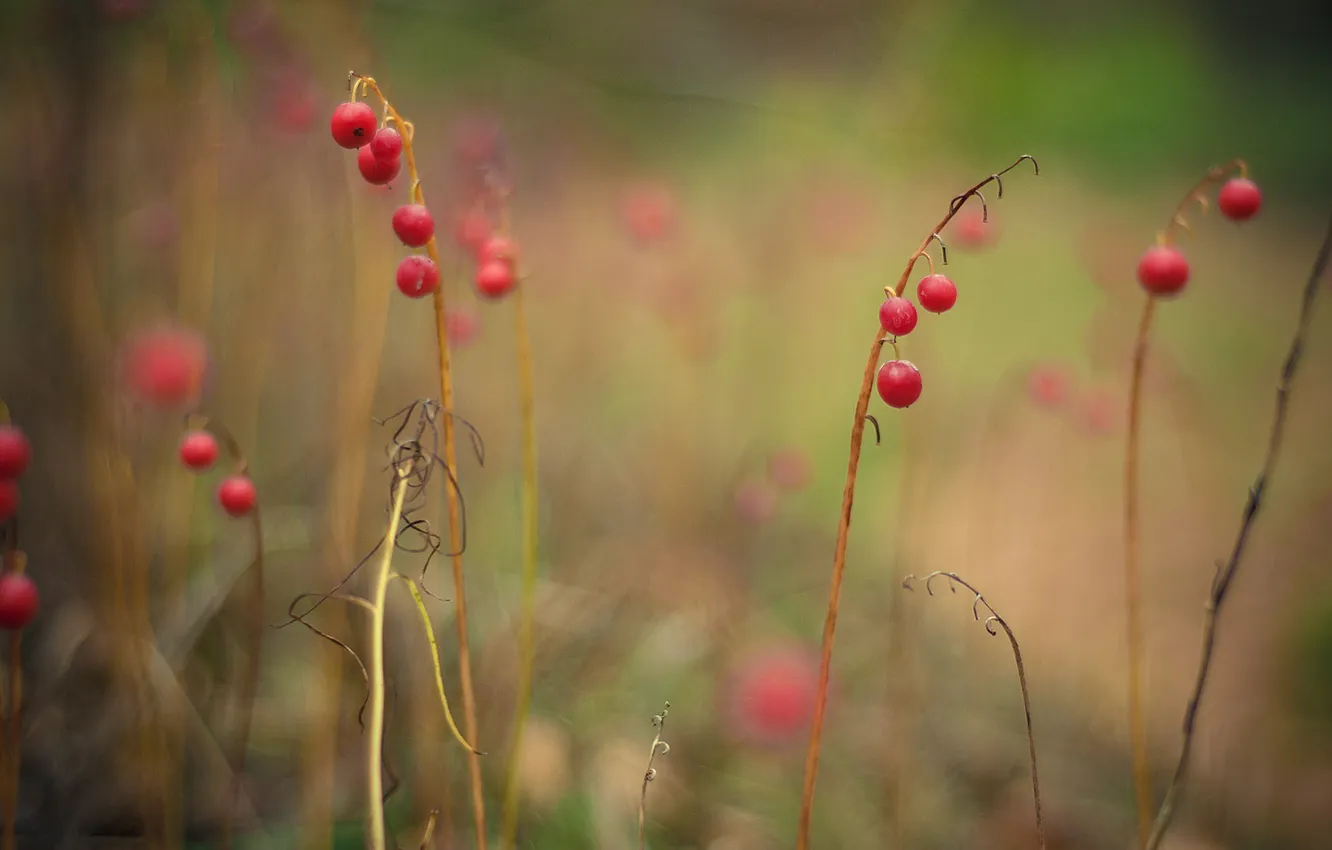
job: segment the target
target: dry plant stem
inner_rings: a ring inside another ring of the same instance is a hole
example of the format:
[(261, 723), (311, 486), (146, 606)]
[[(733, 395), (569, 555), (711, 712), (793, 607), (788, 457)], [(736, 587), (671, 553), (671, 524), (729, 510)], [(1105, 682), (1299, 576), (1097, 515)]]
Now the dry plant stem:
[(522, 509), (522, 557), (520, 625), (518, 638), (519, 664), (514, 724), (505, 771), (500, 839), (502, 848), (513, 848), (517, 829), (518, 797), (517, 769), (527, 717), (530, 710), (535, 648), (535, 605), (538, 558), (539, 519), (538, 514), (537, 467), (533, 365), (524, 299), (524, 283), (520, 283), (513, 295), (523, 454)]
[(438, 693), (445, 718), (451, 732), (464, 749), (477, 755), (485, 755), (469, 743), (459, 730), (451, 711), (445, 691), (441, 664), (439, 659), (438, 644), (424, 599), (415, 581), (403, 575), (395, 573), (392, 577), (403, 581), (408, 587), (418, 611), (430, 649)]
[(1212, 664), (1219, 614), (1235, 578), (1270, 479), (1274, 472), (1283, 440), (1290, 394), (1306, 340), (1319, 287), (1332, 257), (1332, 219), (1328, 227), (1303, 292), (1297, 327), (1285, 358), (1276, 392), (1274, 416), (1259, 474), (1250, 488), (1237, 535), (1228, 560), (1218, 566), (1206, 604), (1201, 655), (1195, 682), (1183, 718), (1181, 748), (1174, 772), (1147, 842), (1147, 850), (1158, 850), (1170, 825), (1184, 784), (1194, 739), (1197, 716)]
[[(847, 471), (832, 567), (828, 607), (823, 631), (819, 675), (804, 770), (797, 838), (797, 850), (808, 850), (814, 798), (832, 655), (843, 579), (858, 467), (863, 441), (866, 419), (882, 348), (887, 340), (877, 327), (855, 406)], [(891, 288), (897, 296), (903, 292), (916, 263), (939, 234), (970, 199), (979, 195), (982, 189), (1025, 161), (1030, 160), (1037, 175), (1039, 170), (1034, 159), (1026, 154), (1002, 171), (988, 177), (952, 199), (947, 213), (931, 231), (908, 260), (896, 286)]]
[[(10, 631), (9, 642), (10, 651), (9, 666), (9, 675), (3, 744), (4, 798), (4, 819), (3, 850), (13, 850), (16, 846), (16, 816), (21, 764), (21, 730), (23, 679), (21, 648), (21, 630)], [(16, 548), (11, 548), (6, 554), (6, 572), (23, 574), (26, 567), (26, 556)]]
[[(1146, 298), (1134, 344), (1127, 414), (1128, 418), (1124, 475), (1125, 496), (1124, 533), (1128, 667), (1127, 691), (1130, 738), (1140, 847), (1145, 847), (1152, 828), (1152, 795), (1150, 785), (1150, 765), (1144, 711), (1142, 660), (1140, 516), (1139, 469), (1141, 434), (1142, 387), (1150, 335), (1157, 299), (1150, 295)], [(1158, 236), (1158, 245), (1167, 246), (1173, 243), (1179, 231), (1190, 229), (1184, 214), (1195, 203), (1205, 210), (1207, 202), (1203, 192), (1236, 171), (1245, 174), (1248, 168), (1243, 161), (1237, 159), (1211, 170), (1189, 190), (1175, 209), (1167, 226)]]
[[(1012, 629), (977, 589), (954, 573), (937, 571), (923, 578), (928, 594), (933, 595), (931, 584), (934, 579), (942, 577), (949, 579), (949, 589), (955, 593), (958, 584), (974, 594), (973, 615), (979, 621), (982, 607), (989, 613), (983, 623), (989, 635), (996, 636), (995, 626), (1002, 628), (1010, 643), (1015, 660), (1023, 702), (1027, 737), (1029, 746), (1030, 775), (1033, 792), (1036, 829), (1039, 849), (1046, 847), (1037, 763), (1037, 757), (1030, 699), (1024, 663), (1019, 644)], [(912, 590), (911, 582), (917, 578), (909, 574), (902, 582), (904, 589)]]
[[(471, 670), (462, 553), (462, 530), (458, 496), (454, 487), (445, 485), (445, 489), (456, 615), (455, 620), (458, 639), (458, 659), (463, 707), (464, 731), (468, 741), (477, 741), (475, 701)], [(437, 287), (432, 296), (438, 350), (440, 385), (440, 403), (445, 412), (453, 409), (453, 387), (443, 287)], [(384, 95), (373, 78), (352, 74), (364, 88), (376, 96), (403, 136), (403, 156), (408, 168), (409, 179), (419, 203), (425, 203), (414, 153), (411, 125), (405, 121)], [(467, 754), (476, 846), (481, 850), (485, 850), (487, 841), (484, 801), (479, 759), (474, 751)], [(454, 423), (451, 415), (444, 415), (443, 421), (444, 462), (453, 480), (457, 481), (457, 456)], [(440, 261), (436, 240), (433, 236), (426, 246), (428, 255), (438, 268)]]
[(670, 752), (670, 745), (662, 739), (665, 720), (669, 712), (670, 703), (666, 702), (661, 713), (653, 717), (653, 723), (657, 730), (656, 734), (653, 739), (642, 786), (638, 811), (638, 836), (639, 850), (646, 850), (646, 803), (648, 786), (656, 778), (656, 770), (654, 766), (655, 758), (659, 755), (664, 755)]
[(242, 682), (240, 727), (237, 733), (235, 747), (231, 760), (232, 778), (228, 815), (223, 824), (220, 845), (223, 850), (229, 850), (234, 832), (236, 815), (244, 795), (243, 782), (255, 702), (259, 686), (264, 625), (264, 585), (265, 581), (263, 531), (260, 507), (256, 506), (250, 515), (254, 549), (253, 561), (249, 571), (251, 578), (251, 595), (246, 605), (248, 619), (246, 625), (249, 644), (246, 656), (246, 668)]
[(371, 612), (370, 691), (367, 728), (367, 758), (366, 762), (369, 816), (369, 841), (371, 850), (386, 850), (385, 824), (383, 806), (382, 761), (385, 697), (384, 640), (385, 604), (388, 586), (393, 574), (391, 566), (397, 532), (401, 517), (411, 463), (407, 461), (394, 469), (397, 477), (393, 502), (376, 574)]

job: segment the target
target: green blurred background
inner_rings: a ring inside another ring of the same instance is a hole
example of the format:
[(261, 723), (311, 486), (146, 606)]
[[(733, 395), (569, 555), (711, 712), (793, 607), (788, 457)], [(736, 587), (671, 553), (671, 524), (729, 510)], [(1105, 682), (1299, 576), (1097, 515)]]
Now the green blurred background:
[[(866, 443), (815, 814), (815, 845), (826, 848), (1032, 847), (1021, 703), (1005, 644), (972, 622), (965, 600), (899, 588), (904, 574), (954, 569), (984, 590), (1024, 641), (1043, 771), (1050, 847), (1129, 848), (1134, 829), (1124, 701), (1122, 462), (1128, 361), (1142, 295), (1132, 279), (1138, 256), (1206, 168), (1242, 156), (1261, 186), (1265, 208), (1255, 221), (1191, 215), (1193, 282), (1159, 312), (1147, 378), (1143, 484), (1147, 694), (1156, 790), (1165, 787), (1197, 658), (1203, 599), (1255, 474), (1271, 416), (1271, 397), (1332, 187), (1332, 14), (1300, 2), (212, 2), (210, 0), (6, 0), (2, 24), (9, 113), (0, 137), (0, 394), (32, 436), (37, 457), (25, 487), (24, 543), (46, 607), (24, 646), (29, 679), (19, 833), (141, 833), (150, 845), (212, 841), (227, 808), (216, 744), (234, 739), (250, 531), (211, 510), (211, 489), (173, 467), (178, 421), (126, 411), (116, 402), (115, 347), (138, 327), (169, 317), (204, 332), (210, 344), (209, 410), (239, 438), (259, 484), (268, 568), (262, 615), (280, 621), (289, 599), (333, 585), (382, 534), (388, 433), (371, 423), (438, 386), (428, 305), (400, 297), (391, 274), (403, 252), (386, 223), (408, 186), (367, 188), (326, 129), (351, 69), (374, 76), (415, 126), (425, 193), (449, 238), (457, 199), (459, 147), (497, 138), (511, 183), (535, 356), (542, 532), (534, 709), (520, 761), (523, 792), (518, 846), (630, 847), (652, 732), (649, 718), (670, 700), (670, 750), (648, 795), (649, 842), (655, 848), (779, 848), (793, 842), (805, 732), (759, 743), (737, 695), (766, 671), (815, 663), (856, 390), (884, 288), (946, 209), (952, 196), (1023, 154), (1039, 159), (989, 195), (990, 228), (961, 216), (944, 232), (959, 305), (945, 316), (925, 315), (902, 347), (924, 374), (924, 396), (906, 412), (874, 403), (882, 444)], [(1327, 311), (1315, 316), (1286, 448), (1226, 618), (1186, 807), (1169, 848), (1323, 848), (1332, 827), (1331, 354)], [(474, 296), (462, 252), (445, 237), (445, 290), (452, 311), (477, 321), (475, 337), (457, 342), (458, 413), (484, 434), (486, 464), (461, 466), (470, 535), (465, 557), (489, 821), (495, 831), (515, 691), (520, 448), (512, 309)], [(301, 629), (267, 630), (245, 781), (244, 847), (361, 847), (360, 674), (337, 650)], [(402, 786), (389, 802), (389, 825), (414, 847), (428, 812), (442, 807), (437, 846), (471, 847), (464, 760), (438, 717), (425, 649), (411, 607), (394, 603), (389, 748)], [(109, 648), (148, 634), (160, 653), (190, 656), (173, 685), (138, 682)], [(132, 495), (98, 485), (112, 424), (137, 473)], [(113, 577), (128, 569), (147, 591), (151, 632), (125, 624)], [(451, 605), (431, 603), (455, 696)], [(127, 743), (165, 724), (176, 731), (153, 761)], [(804, 674), (771, 673), (796, 709), (809, 698)], [(358, 647), (367, 639), (355, 614), (321, 623)]]

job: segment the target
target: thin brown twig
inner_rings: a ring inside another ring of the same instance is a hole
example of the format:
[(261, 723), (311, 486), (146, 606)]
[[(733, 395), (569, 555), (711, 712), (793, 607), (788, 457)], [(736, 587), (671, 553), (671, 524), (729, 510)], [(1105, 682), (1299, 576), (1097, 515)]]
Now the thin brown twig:
[[(862, 380), (854, 415), (847, 472), (831, 572), (829, 599), (823, 632), (819, 673), (804, 769), (797, 837), (797, 850), (808, 850), (815, 788), (817, 777), (832, 655), (842, 586), (858, 469), (871, 395), (881, 352), (886, 341), (881, 328), (877, 327)], [(987, 185), (1001, 180), (1002, 176), (1026, 161), (1031, 161), (1035, 173), (1040, 174), (1036, 159), (1024, 154), (1008, 167), (986, 178), (953, 198), (945, 215), (910, 256), (896, 286), (887, 290), (898, 296), (903, 292), (916, 262), (958, 212)]]
[[(1124, 533), (1128, 667), (1127, 693), (1129, 713), (1129, 729), (1138, 820), (1139, 846), (1145, 847), (1152, 827), (1152, 796), (1150, 786), (1150, 769), (1142, 689), (1141, 560), (1140, 539), (1139, 463), (1141, 434), (1142, 387), (1151, 328), (1158, 298), (1147, 295), (1134, 344), (1127, 415), (1128, 419), (1124, 473), (1125, 500)], [(1242, 174), (1247, 173), (1247, 164), (1237, 159), (1211, 169), (1187, 192), (1175, 208), (1165, 229), (1158, 234), (1157, 243), (1163, 247), (1172, 244), (1180, 230), (1192, 233), (1184, 212), (1196, 203), (1203, 212), (1208, 207), (1204, 191), (1237, 170)]]
[[(1023, 702), (1029, 753), (1031, 782), (1033, 791), (1036, 831), (1040, 850), (1046, 847), (1037, 763), (1037, 757), (1030, 699), (1025, 667), (1019, 643), (1012, 629), (977, 589), (954, 573), (942, 571), (936, 571), (920, 579), (924, 581), (928, 593), (933, 596), (932, 581), (940, 577), (946, 577), (949, 581), (949, 590), (955, 593), (959, 584), (974, 593), (973, 616), (979, 621), (982, 606), (988, 613), (983, 625), (990, 636), (997, 636), (996, 625), (1003, 630), (1009, 640), (1015, 660)], [(918, 579), (913, 575), (908, 575), (901, 584), (906, 590), (913, 590), (911, 582)]]
[(653, 716), (652, 722), (657, 731), (653, 739), (646, 770), (644, 775), (638, 810), (638, 828), (639, 850), (646, 850), (646, 803), (648, 786), (656, 778), (657, 772), (654, 766), (655, 758), (659, 755), (664, 755), (670, 753), (670, 745), (661, 738), (664, 731), (664, 724), (670, 708), (670, 702), (665, 702), (663, 711), (659, 714)]
[(1237, 535), (1229, 559), (1218, 567), (1206, 604), (1201, 655), (1195, 682), (1183, 718), (1183, 737), (1176, 766), (1147, 843), (1147, 850), (1158, 849), (1170, 825), (1183, 787), (1191, 753), (1198, 712), (1210, 672), (1220, 611), (1235, 578), (1270, 479), (1274, 472), (1284, 435), (1291, 387), (1300, 362), (1320, 284), (1327, 270), (1332, 251), (1332, 218), (1303, 291), (1297, 326), (1284, 361), (1276, 391), (1274, 416), (1259, 474), (1250, 488)]

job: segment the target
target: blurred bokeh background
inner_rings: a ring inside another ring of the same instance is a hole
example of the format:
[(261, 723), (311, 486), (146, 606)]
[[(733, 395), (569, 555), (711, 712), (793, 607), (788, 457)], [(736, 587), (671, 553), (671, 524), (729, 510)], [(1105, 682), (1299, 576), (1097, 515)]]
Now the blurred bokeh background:
[[(926, 313), (902, 350), (924, 373), (924, 395), (906, 412), (871, 404), (883, 436), (863, 456), (813, 831), (819, 848), (1034, 847), (1021, 701), (1008, 647), (972, 620), (967, 597), (903, 592), (903, 575), (953, 569), (981, 588), (1024, 642), (1052, 848), (1129, 848), (1135, 834), (1125, 695), (1122, 475), (1129, 353), (1142, 300), (1132, 269), (1187, 188), (1211, 166), (1242, 156), (1266, 194), (1260, 217), (1240, 227), (1214, 214), (1193, 217), (1191, 288), (1159, 311), (1147, 378), (1143, 471), (1147, 709), (1157, 792), (1172, 769), (1214, 563), (1229, 550), (1270, 423), (1273, 390), (1332, 189), (1332, 15), (1301, 2), (973, 0), (528, 0), (6, 0), (1, 6), (6, 113), (0, 140), (0, 395), (33, 439), (36, 460), (24, 484), (23, 541), (44, 607), (22, 646), (27, 679), (18, 831), (42, 847), (92, 834), (140, 835), (145, 846), (211, 846), (227, 813), (230, 750), (244, 715), (248, 623), (280, 623), (293, 596), (332, 587), (383, 536), (388, 431), (372, 421), (438, 390), (432, 310), (396, 292), (392, 274), (403, 253), (387, 222), (409, 187), (370, 188), (327, 131), (351, 69), (374, 75), (414, 126), (419, 169), (439, 225), (455, 348), (456, 407), (485, 437), (485, 465), (463, 454), (467, 594), (488, 819), (496, 833), (518, 666), (520, 447), (512, 304), (478, 300), (452, 233), (460, 165), (480, 145), (500, 160), (509, 181), (535, 358), (541, 529), (533, 712), (522, 747), (519, 847), (632, 847), (654, 713), (672, 704), (648, 806), (650, 847), (740, 850), (790, 846), (855, 396), (883, 292), (956, 193), (1028, 153), (1042, 171), (1014, 170), (983, 226), (970, 207), (944, 233), (960, 301), (946, 317)], [(1316, 315), (1282, 461), (1225, 618), (1175, 848), (1325, 848), (1332, 825), (1332, 507), (1330, 310)], [(344, 653), (301, 628), (265, 629), (236, 847), (362, 847), (361, 675)], [(124, 339), (167, 320), (203, 333), (210, 352), (203, 408), (235, 433), (259, 490), (267, 567), (262, 603), (247, 588), (252, 529), (213, 508), (213, 479), (196, 480), (174, 463), (181, 420), (122, 405), (113, 365)], [(440, 808), (437, 847), (473, 847), (464, 758), (440, 718), (428, 655), (409, 599), (390, 605), (388, 750), (401, 785), (386, 807), (401, 846), (415, 847), (429, 811)], [(447, 686), (457, 699), (452, 604), (431, 601)], [(365, 620), (329, 606), (311, 621), (362, 648)], [(442, 558), (431, 568), (438, 593), (450, 596)], [(139, 658), (176, 663), (151, 677)]]

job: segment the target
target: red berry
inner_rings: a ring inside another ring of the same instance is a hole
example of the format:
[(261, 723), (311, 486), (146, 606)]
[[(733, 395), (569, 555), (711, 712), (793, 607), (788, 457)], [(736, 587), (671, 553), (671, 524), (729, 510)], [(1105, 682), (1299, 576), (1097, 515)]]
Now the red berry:
[(1080, 401), (1080, 419), (1087, 430), (1094, 434), (1102, 435), (1110, 433), (1115, 430), (1122, 412), (1122, 401), (1106, 389), (1097, 389), (1087, 393)]
[(0, 426), (0, 479), (17, 479), (26, 471), (31, 457), (31, 449), (29, 441), (21, 429), (12, 425)]
[(1140, 260), (1137, 269), (1137, 278), (1141, 286), (1148, 292), (1156, 296), (1172, 296), (1183, 290), (1189, 279), (1190, 270), (1187, 260), (1179, 250), (1168, 246), (1154, 246), (1147, 251)]
[(978, 250), (986, 247), (993, 242), (995, 235), (995, 226), (992, 221), (987, 221), (982, 211), (973, 210), (960, 215), (954, 225), (955, 230), (950, 233), (959, 245), (965, 249)]
[(341, 104), (334, 110), (331, 120), (331, 131), (336, 144), (347, 149), (356, 149), (369, 144), (373, 137), (378, 123), (373, 109), (365, 102), (346, 102)]
[(271, 106), (275, 113), (278, 127), (289, 134), (301, 134), (310, 128), (316, 117), (318, 106), (318, 101), (310, 81), (304, 74), (294, 70), (282, 73), (274, 85)]
[(382, 160), (395, 160), (399, 158), (403, 149), (403, 138), (395, 128), (385, 127), (378, 130), (372, 138), (369, 146), (375, 157)]
[(392, 217), (392, 226), (395, 233), (404, 244), (410, 247), (424, 247), (434, 235), (434, 221), (428, 209), (422, 204), (407, 204), (397, 208)]
[(382, 159), (375, 156), (370, 145), (359, 149), (357, 156), (357, 162), (360, 172), (366, 181), (373, 185), (385, 185), (397, 177), (401, 166), (401, 158)]
[(904, 360), (892, 360), (883, 364), (877, 375), (877, 387), (879, 394), (885, 403), (892, 407), (902, 409), (908, 407), (918, 399), (922, 390), (922, 380), (919, 371), (911, 362)]
[(183, 465), (196, 472), (202, 472), (211, 468), (219, 456), (219, 446), (213, 435), (207, 431), (195, 430), (186, 433), (182, 439), (179, 448), (179, 455)]
[(757, 652), (742, 660), (737, 679), (731, 687), (729, 718), (735, 731), (739, 736), (755, 743), (773, 745), (799, 739), (806, 731), (812, 716), (818, 681), (817, 659), (813, 654), (799, 647), (776, 647)]
[(217, 491), (217, 498), (222, 508), (232, 517), (241, 517), (251, 512), (256, 504), (257, 498), (256, 490), (252, 481), (246, 475), (233, 475), (224, 479), (220, 484)]
[(934, 313), (943, 313), (953, 307), (957, 299), (957, 290), (955, 284), (947, 277), (941, 274), (930, 274), (921, 279), (917, 288), (918, 299), (922, 308)]
[(30, 623), (37, 613), (39, 602), (39, 595), (32, 579), (25, 574), (11, 572), (0, 577), (0, 628), (7, 630), (16, 630), (21, 629)]
[(403, 294), (413, 298), (419, 298), (432, 293), (436, 290), (439, 280), (439, 273), (435, 262), (426, 256), (418, 254), (407, 255), (400, 263), (396, 273), (397, 287)]
[(0, 523), (8, 521), (17, 511), (20, 503), (20, 493), (17, 483), (11, 479), (0, 479)]
[(514, 287), (516, 283), (516, 277), (514, 268), (511, 262), (503, 259), (495, 259), (484, 262), (477, 270), (475, 277), (476, 288), (482, 296), (492, 299), (498, 299), (508, 294)]
[(1032, 370), (1028, 377), (1028, 391), (1032, 400), (1038, 404), (1047, 407), (1054, 407), (1060, 405), (1067, 397), (1069, 381), (1065, 371), (1055, 366), (1039, 366)]
[(678, 214), (675, 199), (669, 187), (665, 185), (645, 184), (628, 189), (623, 199), (621, 212), (628, 230), (635, 239), (644, 244), (659, 241), (675, 232), (678, 224)]
[(513, 241), (503, 236), (496, 235), (488, 238), (479, 246), (477, 254), (479, 264), (494, 261), (503, 261), (512, 265), (516, 263), (517, 253), (517, 248)]
[(446, 317), (446, 328), (450, 345), (457, 347), (463, 347), (469, 345), (478, 335), (480, 328), (480, 318), (476, 311), (466, 306), (458, 306), (449, 311)]
[(764, 482), (752, 480), (742, 483), (734, 493), (733, 504), (738, 516), (751, 523), (761, 524), (771, 519), (777, 509), (777, 492)]
[(1234, 221), (1245, 221), (1255, 216), (1261, 207), (1262, 197), (1259, 187), (1252, 181), (1245, 178), (1233, 178), (1224, 184), (1218, 196), (1218, 207), (1226, 217)]
[(455, 228), (455, 238), (459, 246), (472, 253), (478, 252), (489, 237), (491, 232), (491, 226), (488, 218), (482, 209), (473, 209), (458, 218)]
[(176, 407), (194, 399), (202, 389), (207, 357), (206, 347), (201, 337), (194, 333), (180, 328), (169, 327), (152, 330), (138, 334), (127, 343), (123, 356), (123, 374), (130, 391), (144, 401), (163, 407)]
[(769, 457), (767, 467), (769, 479), (779, 488), (789, 491), (797, 491), (804, 488), (810, 477), (810, 463), (806, 455), (793, 447), (775, 452)]
[(915, 307), (908, 299), (896, 296), (891, 296), (880, 306), (879, 315), (882, 329), (895, 336), (903, 336), (909, 334), (917, 324), (918, 315)]

